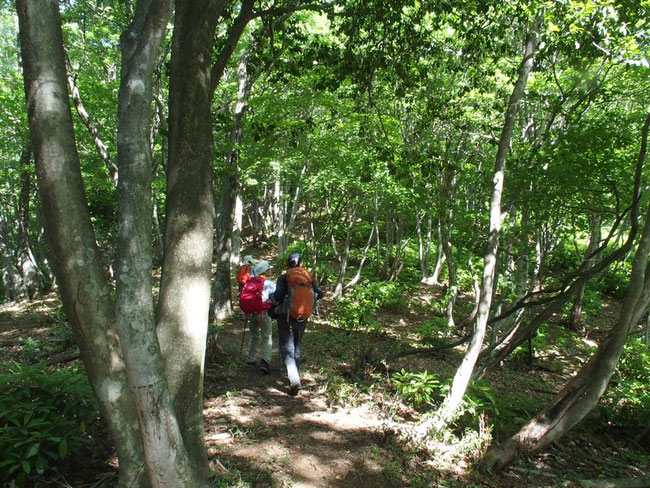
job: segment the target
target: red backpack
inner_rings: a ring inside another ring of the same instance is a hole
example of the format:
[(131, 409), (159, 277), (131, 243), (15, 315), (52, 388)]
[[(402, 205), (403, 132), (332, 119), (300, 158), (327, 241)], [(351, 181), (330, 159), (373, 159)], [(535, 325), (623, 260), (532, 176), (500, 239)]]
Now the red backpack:
[(265, 279), (262, 277), (250, 277), (245, 283), (240, 295), (239, 302), (239, 306), (244, 313), (253, 314), (262, 312), (268, 309), (271, 305), (269, 302), (265, 303), (262, 300), (262, 293)]
[(250, 266), (248, 265), (242, 265), (239, 270), (237, 275), (236, 280), (238, 284), (243, 286), (248, 280), (251, 276), (250, 271)]

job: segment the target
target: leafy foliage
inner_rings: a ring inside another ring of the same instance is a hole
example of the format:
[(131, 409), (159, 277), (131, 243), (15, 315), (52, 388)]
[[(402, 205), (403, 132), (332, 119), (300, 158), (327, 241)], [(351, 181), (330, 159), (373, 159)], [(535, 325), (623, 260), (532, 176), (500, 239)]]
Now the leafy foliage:
[(441, 336), (443, 336), (453, 331), (454, 327), (450, 327), (447, 319), (442, 317), (435, 317), (430, 321), (426, 321), (417, 327), (416, 332), (423, 344), (431, 345), (439, 342)]
[(427, 406), (432, 406), (435, 400), (440, 398), (444, 389), (436, 375), (423, 371), (414, 373), (405, 371), (403, 368), (400, 372), (394, 373), (391, 377), (391, 382), (396, 389), (399, 397), (404, 401), (416, 407)]
[(627, 425), (646, 427), (650, 424), (650, 386), (648, 382), (650, 375), (650, 345), (638, 336), (629, 340), (625, 347), (624, 352), (618, 364), (616, 375), (606, 395), (606, 402), (610, 406), (613, 417)]
[(76, 368), (63, 369), (52, 372), (45, 370), (42, 365), (30, 366), (18, 363), (0, 368), (0, 452), (4, 453), (0, 464), (0, 480), (7, 482), (14, 480), (18, 486), (26, 486), (28, 480), (36, 479), (68, 458), (77, 454), (80, 447), (85, 441), (89, 422), (97, 416), (97, 409), (87, 377)]
[(339, 300), (333, 314), (333, 321), (342, 328), (350, 330), (363, 330), (373, 333), (380, 333), (380, 325), (373, 315), (381, 309), (396, 312), (404, 309), (407, 304), (405, 296), (406, 286), (397, 282), (378, 281), (363, 283), (355, 287), (351, 292), (349, 297), (345, 297)]

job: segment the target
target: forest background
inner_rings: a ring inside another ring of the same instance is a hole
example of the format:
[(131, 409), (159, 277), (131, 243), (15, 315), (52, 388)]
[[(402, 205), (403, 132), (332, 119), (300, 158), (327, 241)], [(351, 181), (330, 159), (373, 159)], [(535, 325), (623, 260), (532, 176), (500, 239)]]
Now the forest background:
[[(0, 419), (1, 479), (23, 486), (56, 478), (90, 450), (119, 458), (119, 474), (109, 481), (124, 486), (191, 486), (255, 484), (261, 467), (229, 458), (230, 469), (206, 442), (206, 399), (237, 396), (222, 381), (235, 371), (265, 391), (237, 362), (238, 323), (232, 277), (243, 253), (270, 258), (279, 270), (290, 252), (298, 251), (328, 297), (312, 331), (314, 393), (327, 399), (327, 408), (365, 405), (382, 419), (380, 450), (393, 464), (381, 466), (381, 485), (504, 483), (510, 479), (501, 473), (523, 454), (533, 466), (577, 424), (598, 449), (613, 449), (626, 458), (612, 469), (572, 475), (560, 469), (561, 482), (598, 483), (585, 476), (616, 478), (607, 483), (647, 486), (650, 407), (648, 336), (650, 225), (645, 165), (650, 114), (648, 1), (456, 2), (375, 1), (313, 4), (296, 1), (21, 1), (3, 2), (0, 23), (3, 123), (0, 231), (5, 354)], [(42, 310), (48, 340), (20, 322), (13, 303), (41, 302), (54, 287), (62, 303)], [(290, 485), (293, 481), (267, 473), (264, 483)], [(506, 382), (504, 371), (527, 378), (529, 382)], [(541, 483), (518, 476), (511, 483)]]

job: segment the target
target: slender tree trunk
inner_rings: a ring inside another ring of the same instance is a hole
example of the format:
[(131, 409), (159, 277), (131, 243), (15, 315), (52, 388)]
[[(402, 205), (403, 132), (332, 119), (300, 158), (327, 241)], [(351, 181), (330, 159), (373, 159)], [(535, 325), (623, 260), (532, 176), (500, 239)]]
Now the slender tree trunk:
[(442, 249), (446, 259), (448, 270), (448, 282), (446, 298), (447, 300), (446, 311), (447, 321), (450, 328), (454, 327), (453, 311), (458, 291), (457, 282), (456, 264), (453, 257), (453, 246), (451, 240), (454, 211), (452, 203), (455, 196), (455, 192), (457, 180), (454, 169), (450, 161), (451, 147), (451, 140), (445, 141), (445, 151), (440, 186), (439, 207), (440, 211), (439, 218), (441, 233), (441, 239)]
[(506, 466), (523, 453), (538, 449), (558, 439), (582, 419), (598, 402), (608, 385), (622, 352), (629, 333), (641, 318), (650, 300), (650, 271), (648, 267), (648, 259), (650, 252), (650, 205), (645, 217), (645, 225), (635, 257), (628, 291), (616, 324), (606, 340), (601, 345), (593, 357), (583, 367), (568, 385), (563, 388), (548, 406), (516, 434), (500, 445), (490, 449), (486, 455), (486, 463), (493, 469), (499, 470)]
[(424, 283), (428, 283), (430, 278), (429, 267), (429, 256), (431, 232), (431, 220), (428, 216), (429, 227), (426, 236), (423, 236), (422, 222), (427, 212), (423, 212), (416, 215), (416, 231), (418, 238), (418, 253), (422, 277), (421, 282)]
[(14, 263), (13, 254), (10, 249), (11, 246), (7, 244), (7, 234), (4, 230), (5, 225), (4, 218), (0, 215), (0, 227), (3, 231), (0, 236), (0, 257), (2, 264), (2, 285), (5, 301), (9, 302), (15, 300), (17, 296), (16, 289), (16, 283), (20, 281), (20, 275)]
[[(528, 208), (524, 208), (521, 213), (521, 222), (519, 230), (518, 246), (518, 252), (514, 264), (514, 278), (515, 284), (514, 297), (507, 306), (509, 308), (515, 306), (525, 295), (528, 289), (528, 277), (530, 260), (529, 257), (529, 235), (526, 229), (526, 225), (529, 216), (529, 212)], [(523, 318), (524, 309), (501, 320), (493, 323), (494, 339), (490, 346), (496, 345), (499, 331), (510, 329)]]
[(125, 368), (115, 327), (114, 307), (110, 297), (110, 289), (97, 246), (88, 210), (74, 136), (72, 118), (68, 101), (63, 44), (57, 3), (47, 0), (18, 0), (16, 4), (20, 23), (20, 35), (28, 113), (38, 181), (45, 217), (46, 232), (64, 308), (76, 337), (84, 364), (110, 434), (117, 448), (120, 465), (119, 482), (121, 487), (146, 485), (142, 444), (138, 431), (138, 422), (132, 394), (126, 384)]
[(238, 145), (242, 135), (243, 123), (248, 104), (252, 80), (248, 73), (248, 52), (244, 52), (240, 60), (237, 73), (238, 81), (238, 98), (233, 117), (233, 127), (231, 133), (231, 141), (232, 147), (227, 156), (226, 163), (226, 174), (222, 182), (220, 213), (217, 226), (217, 266), (215, 279), (213, 287), (213, 307), (212, 318), (215, 323), (228, 317), (233, 313), (232, 300), (231, 267), (231, 258), (236, 204), (239, 191), (239, 150)]
[(345, 277), (345, 273), (347, 269), (349, 251), (350, 247), (352, 229), (355, 224), (357, 208), (355, 204), (352, 211), (349, 215), (348, 226), (344, 246), (341, 254), (339, 256), (339, 270), (336, 284), (333, 296), (335, 298), (342, 296), (344, 287), (343, 284)]
[(442, 242), (442, 231), (440, 222), (438, 219), (437, 226), (437, 233), (436, 256), (436, 262), (433, 273), (431, 277), (432, 284), (439, 284), (439, 276), (443, 265), (445, 261), (445, 255), (443, 251)]
[(305, 161), (295, 188), (291, 208), (288, 213), (282, 217), (281, 234), (278, 231), (278, 254), (283, 255), (287, 252), (289, 239), (289, 234), (293, 228), (300, 206), (302, 189), (302, 182), (307, 172), (309, 165), (309, 154), (311, 147), (311, 143), (305, 154)]
[(40, 296), (43, 288), (42, 279), (43, 276), (40, 270), (33, 252), (31, 244), (30, 231), (30, 203), (32, 191), (32, 181), (30, 172), (28, 168), (30, 164), (32, 152), (27, 143), (21, 156), (21, 186), (19, 199), (17, 207), (17, 219), (19, 238), (18, 265), (21, 273), (20, 280), (20, 290), (22, 290), (22, 298), (29, 300)]
[(435, 416), (420, 425), (417, 432), (419, 437), (424, 437), (431, 431), (438, 432), (447, 426), (456, 416), (464, 395), (484, 339), (488, 317), (492, 300), (493, 282), (495, 275), (499, 235), (501, 224), (501, 200), (504, 184), (506, 157), (514, 126), (514, 122), (518, 107), (523, 94), (527, 79), (533, 65), (533, 57), (535, 49), (535, 37), (538, 21), (528, 33), (526, 37), (524, 56), (520, 67), (519, 74), (509, 101), (497, 153), (493, 182), (494, 183), (490, 205), (490, 218), (488, 242), (484, 262), (483, 279), (481, 289), (481, 296), (476, 324), (473, 336), (464, 358), (454, 377), (451, 389)]
[(243, 202), (241, 196), (241, 192), (237, 191), (235, 198), (235, 202), (233, 224), (233, 228), (231, 242), (231, 268), (235, 268), (241, 261), (241, 250), (242, 240), (241, 236), (243, 225)]
[(83, 104), (80, 93), (76, 84), (75, 78), (72, 73), (72, 66), (66, 57), (67, 75), (67, 79), (71, 97), (76, 109), (78, 115), (90, 134), (100, 157), (104, 162), (114, 187), (117, 187), (118, 177), (118, 169), (111, 157), (106, 146), (100, 136), (97, 128), (91, 119)]
[(248, 61), (250, 53), (247, 51), (242, 56), (237, 73), (238, 81), (238, 98), (234, 114), (233, 127), (231, 133), (231, 140), (232, 146), (229, 159), (236, 178), (236, 183), (232, 189), (233, 206), (232, 213), (233, 226), (231, 235), (230, 256), (231, 269), (240, 263), (241, 249), (241, 238), (243, 205), (240, 193), (239, 170), (239, 151), (238, 146), (241, 140), (243, 131), (243, 125), (249, 102), (252, 86), (257, 76), (249, 72)]
[[(593, 255), (600, 245), (601, 235), (601, 220), (600, 216), (594, 215), (591, 219), (591, 229), (590, 236), (586, 251), (586, 261), (591, 264), (599, 257)], [(575, 330), (579, 327), (582, 321), (583, 305), (584, 297), (586, 289), (586, 281), (580, 288), (574, 301), (573, 304), (569, 320), (569, 327)]]
[(359, 281), (363, 267), (367, 258), (368, 252), (371, 246), (375, 228), (373, 226), (369, 235), (368, 240), (364, 249), (363, 254), (355, 275), (345, 286), (344, 288), (352, 287)]
[(451, 244), (449, 241), (449, 237), (446, 232), (444, 232), (442, 245), (447, 264), (449, 277), (448, 278), (448, 287), (447, 296), (448, 302), (446, 308), (447, 322), (449, 327), (454, 327), (453, 310), (457, 294), (457, 283), (456, 266), (453, 257), (453, 253)]
[(396, 247), (395, 256), (392, 262), (388, 279), (389, 281), (393, 281), (397, 280), (404, 266), (404, 254), (409, 242), (408, 232), (403, 215), (400, 215), (396, 223), (396, 235), (395, 239)]

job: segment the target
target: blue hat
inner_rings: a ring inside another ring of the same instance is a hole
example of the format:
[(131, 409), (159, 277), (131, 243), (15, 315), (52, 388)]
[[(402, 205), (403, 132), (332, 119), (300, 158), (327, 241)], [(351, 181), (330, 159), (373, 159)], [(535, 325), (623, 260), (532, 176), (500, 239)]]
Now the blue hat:
[(302, 258), (300, 254), (298, 253), (294, 253), (290, 254), (287, 260), (287, 264), (289, 268), (300, 266), (302, 263)]
[(262, 261), (255, 265), (252, 270), (254, 275), (256, 276), (260, 276), (261, 275), (273, 267), (266, 261)]

